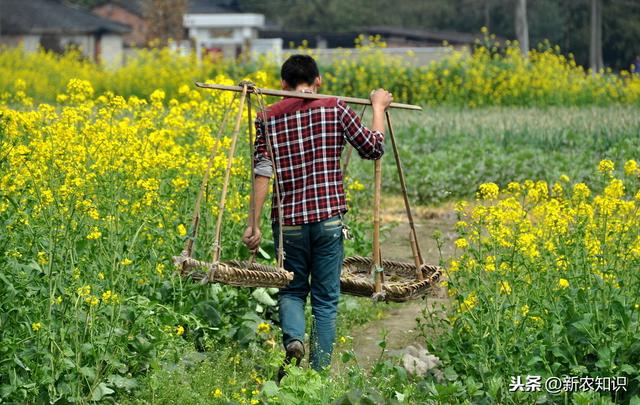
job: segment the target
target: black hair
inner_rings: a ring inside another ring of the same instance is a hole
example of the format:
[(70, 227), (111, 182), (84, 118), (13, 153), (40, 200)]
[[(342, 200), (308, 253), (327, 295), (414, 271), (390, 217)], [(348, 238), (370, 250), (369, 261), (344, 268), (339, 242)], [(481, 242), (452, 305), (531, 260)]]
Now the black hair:
[(314, 59), (308, 55), (296, 54), (289, 57), (282, 66), (281, 71), (281, 77), (291, 88), (295, 88), (300, 84), (305, 84), (312, 85), (315, 79), (320, 76), (318, 67)]

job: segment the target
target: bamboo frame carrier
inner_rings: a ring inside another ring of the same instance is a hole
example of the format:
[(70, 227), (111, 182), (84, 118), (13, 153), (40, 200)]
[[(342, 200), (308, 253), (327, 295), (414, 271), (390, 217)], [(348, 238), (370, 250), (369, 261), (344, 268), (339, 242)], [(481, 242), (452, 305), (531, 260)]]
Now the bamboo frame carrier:
[[(220, 263), (221, 248), (220, 243), (222, 221), (233, 159), (240, 129), (245, 101), (248, 109), (249, 145), (252, 156), (250, 216), (254, 211), (253, 203), (255, 191), (253, 169), (253, 123), (251, 117), (251, 94), (255, 94), (259, 109), (265, 110), (263, 95), (309, 99), (320, 99), (337, 97), (331, 95), (315, 94), (257, 88), (252, 82), (243, 81), (237, 86), (197, 83), (197, 87), (240, 93), (240, 105), (236, 115), (221, 194), (215, 231), (211, 262), (198, 261), (192, 257), (199, 224), (202, 198), (208, 182), (216, 150), (214, 145), (195, 204), (190, 231), (183, 250), (179, 256), (174, 256), (174, 263), (179, 266), (182, 275), (204, 283), (217, 282), (235, 286), (256, 287), (285, 287), (293, 278), (293, 273), (284, 270), (284, 253), (283, 242), (277, 249), (277, 266), (271, 266), (255, 263), (255, 252), (249, 261), (234, 260)], [(386, 119), (410, 230), (410, 242), (414, 260), (413, 264), (382, 259), (380, 249), (380, 211), (382, 168), (380, 159), (374, 162), (374, 222), (372, 258), (356, 256), (344, 258), (340, 292), (359, 296), (369, 296), (376, 300), (394, 301), (399, 302), (417, 298), (427, 294), (441, 275), (441, 269), (437, 266), (424, 264), (417, 239), (417, 235), (408, 198), (405, 180), (389, 112), (387, 110)], [(280, 188), (276, 177), (274, 181), (275, 200), (280, 224), (283, 218)], [(364, 105), (362, 115), (367, 105), (371, 105), (370, 100), (350, 97), (339, 97), (347, 103)], [(218, 133), (219, 139), (225, 129), (235, 96), (226, 111)], [(411, 110), (422, 110), (419, 106), (393, 102), (389, 107)], [(272, 148), (268, 130), (264, 127), (267, 146), (274, 167)], [(352, 149), (348, 148), (342, 170), (346, 172)], [(281, 240), (283, 227), (279, 227)]]

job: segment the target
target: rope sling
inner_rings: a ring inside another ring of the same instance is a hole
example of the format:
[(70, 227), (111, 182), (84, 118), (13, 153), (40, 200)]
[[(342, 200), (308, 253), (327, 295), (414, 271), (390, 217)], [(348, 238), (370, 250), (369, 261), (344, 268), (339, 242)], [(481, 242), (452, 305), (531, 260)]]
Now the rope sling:
[[(336, 96), (257, 88), (252, 82), (244, 81), (237, 86), (196, 83), (201, 88), (236, 92), (226, 109), (217, 134), (218, 141), (226, 129), (230, 113), (239, 92), (240, 98), (227, 159), (218, 209), (210, 263), (193, 258), (200, 223), (202, 199), (207, 187), (218, 145), (215, 141), (195, 202), (190, 229), (181, 255), (172, 257), (182, 276), (204, 283), (219, 283), (244, 287), (285, 287), (293, 280), (293, 273), (284, 270), (284, 243), (278, 243), (276, 267), (255, 262), (255, 250), (248, 261), (234, 260), (221, 262), (221, 229), (232, 166), (240, 130), (244, 107), (247, 103), (249, 148), (251, 155), (251, 202), (248, 215), (254, 215), (255, 188), (254, 175), (254, 142), (251, 106), (251, 95), (254, 95), (261, 113), (266, 111), (264, 95), (308, 99), (336, 98)], [(374, 161), (373, 243), (371, 257), (353, 256), (344, 259), (341, 277), (341, 293), (371, 297), (375, 300), (400, 302), (418, 298), (429, 293), (442, 274), (438, 266), (425, 264), (422, 257), (407, 192), (406, 183), (388, 109), (385, 114), (410, 231), (410, 244), (413, 254), (414, 264), (382, 259), (380, 245), (380, 213), (382, 174), (381, 159)], [(274, 175), (274, 198), (279, 224), (283, 223), (282, 199), (268, 126), (264, 125), (264, 136)], [(363, 105), (362, 117), (371, 100), (347, 97), (339, 98), (348, 103)], [(389, 107), (411, 110), (422, 110), (419, 106), (392, 102)], [(353, 148), (349, 146), (343, 164), (343, 173), (346, 173)], [(279, 226), (279, 240), (283, 241), (282, 226)]]

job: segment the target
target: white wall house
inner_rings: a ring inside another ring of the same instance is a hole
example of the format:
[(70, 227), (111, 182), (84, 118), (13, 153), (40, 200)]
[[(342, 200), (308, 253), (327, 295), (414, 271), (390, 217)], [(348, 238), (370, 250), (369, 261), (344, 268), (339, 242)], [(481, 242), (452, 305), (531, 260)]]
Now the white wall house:
[(241, 13), (218, 7), (207, 9), (189, 9), (184, 16), (184, 26), (187, 30), (188, 34), (194, 45), (196, 53), (200, 59), (205, 55), (214, 56), (218, 55), (227, 58), (234, 58), (244, 54), (255, 56), (259, 54), (268, 54), (278, 59), (282, 56), (282, 39), (258, 39), (259, 28), (265, 27), (265, 15), (254, 13)]

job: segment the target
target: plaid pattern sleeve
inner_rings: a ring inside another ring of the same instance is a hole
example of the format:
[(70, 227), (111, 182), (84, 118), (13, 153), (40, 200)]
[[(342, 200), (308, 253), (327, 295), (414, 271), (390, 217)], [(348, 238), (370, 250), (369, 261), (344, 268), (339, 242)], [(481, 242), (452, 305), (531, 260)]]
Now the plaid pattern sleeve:
[[(313, 101), (289, 98), (272, 105), (256, 119), (255, 160), (257, 174), (259, 165), (270, 165), (270, 157), (267, 145), (267, 135), (271, 143), (276, 176), (281, 194), (284, 225), (295, 225), (317, 222), (347, 212), (341, 167), (341, 155), (347, 140), (355, 147), (363, 158), (376, 159), (383, 155), (382, 134), (365, 128), (354, 111), (336, 98)], [(272, 220), (276, 221), (278, 217), (275, 193), (272, 193)]]
[(267, 177), (272, 177), (273, 172), (272, 168), (272, 164), (268, 150), (264, 133), (264, 124), (262, 118), (258, 117), (255, 122), (255, 134), (256, 134), (254, 142), (255, 146), (254, 151), (254, 174), (257, 175)]
[(358, 115), (341, 100), (339, 100), (337, 106), (340, 116), (340, 120), (343, 126), (346, 140), (355, 148), (363, 159), (375, 160), (380, 158), (384, 152), (383, 135), (378, 131), (373, 131), (363, 126)]

